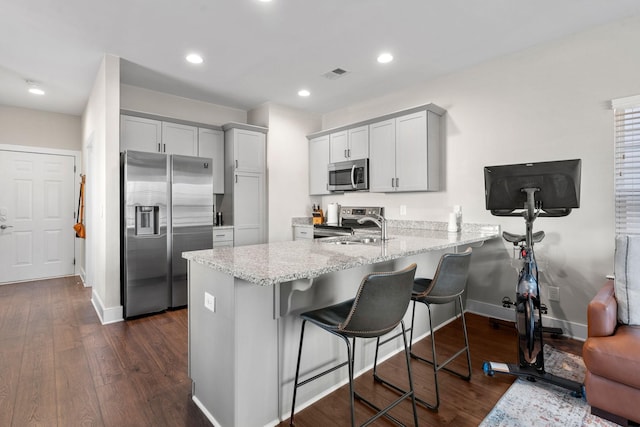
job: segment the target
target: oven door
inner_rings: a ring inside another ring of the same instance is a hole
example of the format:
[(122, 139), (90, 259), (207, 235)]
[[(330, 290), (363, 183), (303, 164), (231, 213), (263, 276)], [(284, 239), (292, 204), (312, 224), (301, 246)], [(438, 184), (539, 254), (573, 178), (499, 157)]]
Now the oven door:
[(368, 158), (351, 161), (328, 164), (328, 187), (329, 191), (345, 191), (368, 190), (369, 186), (368, 177)]

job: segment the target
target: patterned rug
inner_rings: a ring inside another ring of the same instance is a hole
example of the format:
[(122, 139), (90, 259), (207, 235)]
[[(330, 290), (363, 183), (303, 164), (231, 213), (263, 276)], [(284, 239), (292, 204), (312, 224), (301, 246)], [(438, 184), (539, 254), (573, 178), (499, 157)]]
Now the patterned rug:
[[(614, 427), (617, 425), (590, 414), (590, 407), (584, 399), (573, 397), (568, 390), (542, 381), (532, 382), (518, 378), (501, 398), (493, 409), (481, 423), (480, 427), (556, 426), (571, 427)], [(544, 346), (545, 368), (547, 372), (582, 383), (585, 373), (585, 368), (581, 357), (560, 351), (546, 345)]]

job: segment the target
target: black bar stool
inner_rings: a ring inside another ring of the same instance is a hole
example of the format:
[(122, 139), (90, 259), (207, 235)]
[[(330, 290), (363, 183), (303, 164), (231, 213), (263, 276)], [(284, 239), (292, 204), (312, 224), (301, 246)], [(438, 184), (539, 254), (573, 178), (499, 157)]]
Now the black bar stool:
[[(300, 341), (294, 387), (290, 424), (294, 426), (294, 414), (297, 388), (317, 379), (346, 365), (348, 366), (351, 415), (351, 425), (355, 426), (354, 398), (367, 404), (378, 412), (361, 426), (365, 426), (384, 416), (401, 425), (399, 421), (387, 412), (407, 398), (411, 398), (413, 407), (414, 423), (418, 425), (415, 396), (414, 395), (409, 355), (410, 351), (405, 337), (404, 346), (410, 390), (403, 393), (401, 397), (382, 409), (377, 407), (354, 391), (353, 381), (356, 338), (377, 338), (390, 332), (400, 324), (402, 328), (402, 335), (405, 336), (405, 327), (402, 319), (408, 308), (411, 297), (416, 268), (415, 263), (402, 270), (393, 272), (371, 273), (364, 277), (354, 299), (330, 306), (300, 314), (302, 321)], [(343, 339), (346, 345), (348, 360), (303, 381), (299, 381), (299, 374), (305, 326), (307, 321)], [(353, 347), (348, 339), (352, 339)]]
[[(457, 254), (451, 253), (443, 255), (440, 260), (433, 279), (419, 278), (415, 279), (411, 298), (413, 302), (412, 319), (409, 348), (411, 357), (428, 364), (433, 367), (435, 387), (435, 403), (430, 403), (416, 396), (416, 401), (427, 408), (437, 411), (440, 401), (438, 382), (438, 373), (441, 369), (453, 374), (467, 381), (471, 379), (472, 370), (467, 331), (462, 300), (462, 294), (466, 287), (472, 250), (468, 248), (465, 252)], [(438, 364), (431, 311), (431, 305), (452, 303), (456, 306), (456, 312), (459, 304), (464, 336), (464, 346), (444, 362)], [(412, 352), (412, 345), (416, 303), (424, 303), (428, 310), (431, 343), (432, 347), (433, 360), (429, 360)], [(467, 363), (467, 373), (460, 373), (445, 367), (463, 353), (466, 353)], [(406, 393), (401, 388), (381, 378), (377, 373), (377, 366), (378, 348), (376, 348), (373, 371), (374, 379), (402, 393)], [(398, 334), (378, 344), (383, 344), (399, 336)]]

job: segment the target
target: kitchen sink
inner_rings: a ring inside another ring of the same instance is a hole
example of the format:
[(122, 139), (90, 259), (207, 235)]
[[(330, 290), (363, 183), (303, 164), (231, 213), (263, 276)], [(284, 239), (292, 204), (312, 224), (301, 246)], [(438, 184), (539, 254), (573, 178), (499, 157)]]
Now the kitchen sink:
[(381, 240), (377, 237), (373, 237), (352, 236), (348, 237), (336, 237), (320, 239), (320, 242), (328, 244), (343, 245), (349, 245), (372, 244), (378, 244)]

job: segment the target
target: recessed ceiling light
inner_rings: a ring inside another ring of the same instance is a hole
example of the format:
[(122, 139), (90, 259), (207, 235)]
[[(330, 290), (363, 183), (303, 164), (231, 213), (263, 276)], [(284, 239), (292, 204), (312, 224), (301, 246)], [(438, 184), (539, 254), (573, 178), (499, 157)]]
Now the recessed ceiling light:
[(29, 93), (37, 95), (43, 95), (45, 94), (44, 90), (41, 89), (36, 87), (33, 87), (28, 89)]
[(302, 97), (306, 97), (310, 96), (310, 91), (309, 91), (305, 89), (302, 89), (298, 91), (298, 95)]
[(28, 86), (28, 92), (35, 95), (44, 95), (45, 91), (42, 89), (38, 83), (30, 80), (26, 80), (26, 82)]
[(273, 0), (258, 0), (261, 2), (266, 2), (264, 3), (269, 2), (270, 2)]
[(389, 53), (383, 53), (378, 56), (377, 61), (380, 63), (388, 63), (392, 61), (393, 60), (393, 56)]
[(199, 64), (203, 63), (203, 59), (201, 55), (194, 53), (192, 53), (188, 55), (187, 54), (186, 59), (187, 61), (194, 64)]

